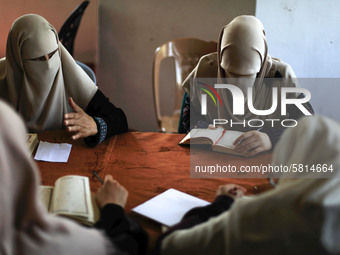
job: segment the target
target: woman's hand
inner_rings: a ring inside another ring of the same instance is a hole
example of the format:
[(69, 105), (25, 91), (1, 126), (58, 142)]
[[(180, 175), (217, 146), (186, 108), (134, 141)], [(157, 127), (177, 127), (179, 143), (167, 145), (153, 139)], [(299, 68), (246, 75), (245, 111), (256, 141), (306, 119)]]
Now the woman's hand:
[(246, 191), (246, 189), (241, 186), (234, 184), (225, 184), (227, 185), (223, 185), (219, 186), (219, 187), (216, 192), (216, 196), (223, 195), (229, 196), (235, 200), (239, 198), (243, 197)]
[(257, 131), (250, 131), (243, 134), (236, 139), (233, 144), (235, 146), (234, 149), (236, 152), (241, 153), (248, 157), (250, 157), (265, 151), (271, 150), (272, 146), (271, 142), (267, 134)]
[(125, 205), (127, 200), (128, 195), (128, 191), (121, 185), (115, 180), (113, 179), (111, 175), (106, 175), (104, 180), (104, 184), (98, 189), (95, 196), (97, 203), (100, 208), (104, 207), (107, 204), (113, 203), (121, 206), (124, 208)]
[(64, 115), (64, 124), (67, 128), (67, 132), (72, 132), (76, 133), (72, 136), (73, 141), (83, 137), (84, 138), (89, 136), (96, 135), (98, 131), (97, 126), (93, 118), (84, 112), (84, 110), (75, 103), (71, 97), (68, 100), (69, 104), (72, 108), (75, 111), (72, 113), (68, 113)]

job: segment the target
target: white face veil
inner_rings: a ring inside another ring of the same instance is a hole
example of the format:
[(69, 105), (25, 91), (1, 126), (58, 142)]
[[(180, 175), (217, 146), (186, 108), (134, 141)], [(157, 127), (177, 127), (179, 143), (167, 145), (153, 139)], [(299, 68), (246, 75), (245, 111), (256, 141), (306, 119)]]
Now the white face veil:
[[(63, 127), (63, 115), (68, 112), (72, 111), (67, 102), (68, 97), (72, 96), (75, 102), (81, 107), (85, 109), (97, 90), (97, 87), (81, 68), (77, 64), (64, 47), (59, 43), (57, 33), (54, 27), (39, 15), (31, 14), (27, 14), (17, 19), (13, 24), (8, 36), (6, 54), (6, 71), (5, 78), (0, 85), (0, 96), (14, 106), (23, 117), (30, 131), (35, 132), (52, 129), (59, 129)], [(42, 57), (48, 54), (48, 60)]]
[(50, 215), (46, 210), (42, 204), (39, 197), (39, 186), (40, 182), (37, 168), (30, 156), (26, 147), (26, 130), (22, 121), (10, 107), (0, 100), (0, 254), (19, 255), (32, 254), (39, 255), (48, 254), (52, 255), (57, 254), (77, 254), (82, 255), (91, 254), (108, 254), (112, 246), (103, 233), (97, 230), (83, 227), (67, 219)]

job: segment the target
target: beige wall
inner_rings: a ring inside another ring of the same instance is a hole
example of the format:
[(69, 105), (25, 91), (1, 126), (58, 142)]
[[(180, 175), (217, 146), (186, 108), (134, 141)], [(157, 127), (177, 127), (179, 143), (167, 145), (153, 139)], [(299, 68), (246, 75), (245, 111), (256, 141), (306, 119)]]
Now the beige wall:
[[(123, 108), (127, 115), (130, 127), (142, 131), (153, 131), (157, 130), (152, 91), (152, 62), (153, 54), (157, 46), (173, 38), (186, 37), (195, 37), (207, 40), (217, 40), (221, 28), (236, 16), (243, 14), (255, 14), (255, 0), (191, 0), (170, 0), (166, 1), (152, 0), (139, 1), (135, 0), (100, 0), (99, 17), (99, 65), (98, 72), (99, 86), (110, 99), (117, 105)], [(169, 63), (165, 63), (165, 80), (170, 80), (171, 69)], [(170, 92), (168, 98), (172, 97)]]
[[(14, 20), (21, 15), (29, 13), (34, 13), (44, 16), (58, 31), (70, 14), (83, 0), (10, 0), (12, 1), (4, 0), (0, 0), (0, 15), (1, 19), (0, 26), (0, 58), (5, 56), (6, 43), (8, 32)], [(74, 52), (75, 58), (81, 61), (89, 63), (96, 63), (97, 57), (98, 20), (98, 0), (91, 0), (83, 16), (76, 39)]]

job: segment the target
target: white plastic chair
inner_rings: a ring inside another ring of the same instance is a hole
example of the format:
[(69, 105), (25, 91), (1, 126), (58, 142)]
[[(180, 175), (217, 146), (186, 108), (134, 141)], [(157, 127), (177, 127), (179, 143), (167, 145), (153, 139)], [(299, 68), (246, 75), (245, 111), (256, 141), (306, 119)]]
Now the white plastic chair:
[[(184, 91), (182, 88), (182, 84), (186, 77), (187, 77), (197, 64), (201, 56), (217, 51), (217, 43), (213, 41), (208, 42), (194, 38), (179, 38), (167, 42), (156, 49), (153, 60), (153, 86), (155, 109), (159, 130), (163, 132), (177, 132)], [(161, 114), (160, 81), (160, 67), (163, 60), (169, 57), (174, 59), (176, 79), (176, 83), (174, 87), (175, 91), (175, 97), (174, 104), (172, 107), (173, 114), (169, 116)]]

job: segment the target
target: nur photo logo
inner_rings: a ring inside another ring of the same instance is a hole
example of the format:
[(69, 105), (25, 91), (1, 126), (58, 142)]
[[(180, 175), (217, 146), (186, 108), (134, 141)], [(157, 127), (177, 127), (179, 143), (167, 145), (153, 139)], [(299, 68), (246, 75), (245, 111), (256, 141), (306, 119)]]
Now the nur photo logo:
[[(280, 123), (282, 127), (294, 127), (299, 123), (294, 119), (287, 118), (287, 107), (295, 107), (305, 115), (312, 115), (304, 105), (306, 103), (310, 101), (311, 97), (310, 91), (304, 88), (285, 86), (287, 87), (272, 87), (270, 92), (271, 96), (271, 106), (266, 109), (256, 109), (254, 103), (256, 100), (256, 94), (254, 97), (254, 86), (251, 86), (246, 89), (246, 96), (244, 93), (238, 86), (230, 84), (218, 84), (210, 85), (205, 82), (198, 81), (196, 83), (201, 91), (201, 110), (200, 114), (204, 116), (208, 114), (208, 100), (212, 100), (216, 108), (215, 111), (219, 107), (225, 107), (225, 102), (222, 101), (220, 93), (224, 93), (223, 90), (231, 96), (232, 102), (230, 106), (232, 110), (232, 114), (236, 116), (244, 116), (246, 113), (246, 105), (248, 111), (254, 116), (259, 116), (259, 118), (253, 118), (237, 122), (223, 118), (214, 119), (211, 124), (215, 127), (217, 125), (221, 125), (229, 123), (230, 126), (237, 125), (242, 125), (243, 127), (258, 128), (262, 127), (266, 122), (270, 124), (271, 127), (274, 127), (275, 123)], [(271, 118), (270, 116), (278, 111), (280, 118)], [(291, 95), (299, 95), (304, 94), (304, 98), (298, 98)], [(266, 86), (264, 83), (262, 86)]]

